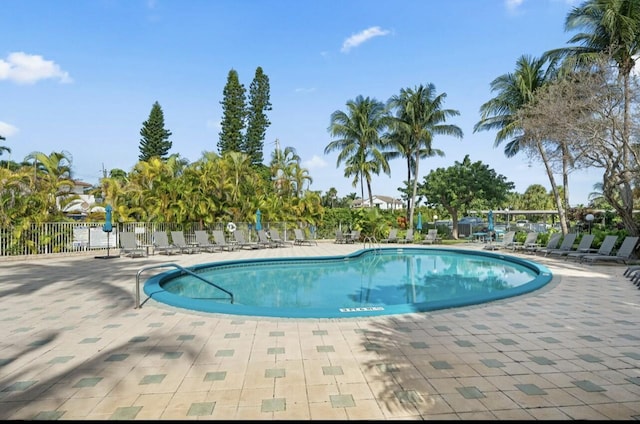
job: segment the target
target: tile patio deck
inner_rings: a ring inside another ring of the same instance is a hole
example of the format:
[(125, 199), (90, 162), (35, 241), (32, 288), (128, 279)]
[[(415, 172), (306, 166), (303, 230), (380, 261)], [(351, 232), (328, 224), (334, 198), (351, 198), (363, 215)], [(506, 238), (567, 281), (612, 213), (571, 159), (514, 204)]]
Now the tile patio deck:
[(134, 310), (135, 277), (138, 270), (147, 265), (174, 262), (184, 266), (240, 257), (333, 255), (351, 252), (363, 246), (322, 242), (317, 245), (284, 248), (101, 260), (88, 255), (1, 261), (0, 269), (0, 420), (58, 419), (63, 420), (151, 419), (306, 420), (465, 419), (515, 420), (558, 419), (628, 420), (640, 418), (640, 291), (623, 276), (624, 264), (582, 265), (555, 258), (535, 258), (553, 272), (555, 278), (547, 287), (527, 295), (482, 305), (433, 312), (370, 318), (324, 319), (286, 319), (206, 314), (179, 310), (150, 301)]

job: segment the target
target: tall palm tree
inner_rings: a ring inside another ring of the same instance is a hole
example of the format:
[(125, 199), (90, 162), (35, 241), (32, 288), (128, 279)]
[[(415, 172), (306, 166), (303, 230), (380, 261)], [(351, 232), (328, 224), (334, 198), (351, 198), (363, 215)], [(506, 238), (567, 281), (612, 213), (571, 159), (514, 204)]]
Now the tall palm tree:
[(328, 130), (332, 137), (339, 137), (327, 145), (324, 150), (325, 155), (339, 149), (336, 166), (340, 166), (344, 161), (346, 165), (344, 173), (345, 177), (355, 177), (352, 183), (355, 188), (360, 181), (362, 199), (364, 200), (364, 182), (366, 182), (369, 198), (369, 204), (372, 205), (371, 179), (373, 174), (378, 175), (382, 171), (389, 176), (390, 170), (388, 162), (381, 150), (384, 144), (381, 136), (388, 124), (388, 118), (384, 104), (377, 100), (359, 95), (354, 100), (350, 100), (346, 103), (347, 111), (334, 111), (331, 115), (331, 122)]
[[(560, 198), (560, 191), (556, 183), (552, 168), (541, 140), (523, 130), (518, 114), (534, 101), (534, 96), (537, 91), (555, 78), (557, 74), (556, 61), (552, 60), (547, 64), (547, 57), (537, 58), (524, 55), (516, 61), (516, 68), (514, 72), (501, 75), (491, 82), (491, 91), (498, 94), (494, 97), (480, 106), (481, 120), (474, 125), (474, 132), (485, 130), (498, 130), (494, 142), (494, 147), (498, 147), (501, 143), (506, 142), (504, 153), (506, 157), (514, 157), (523, 147), (532, 145), (533, 149), (539, 154), (543, 162), (555, 197), (562, 229), (565, 235), (568, 231), (565, 211), (568, 204), (568, 186), (565, 186), (565, 199)], [(567, 166), (566, 161), (569, 156), (565, 151), (563, 155), (565, 162), (562, 166)], [(560, 148), (566, 149), (566, 145)]]
[[(407, 208), (409, 228), (413, 228), (413, 211), (415, 207), (414, 202), (417, 192), (420, 159), (433, 156), (443, 156), (444, 154), (441, 150), (433, 148), (432, 143), (435, 135), (449, 135), (459, 138), (463, 138), (463, 132), (458, 126), (445, 123), (448, 118), (460, 115), (459, 111), (452, 109), (442, 109), (447, 93), (436, 94), (436, 89), (433, 83), (426, 86), (421, 85), (413, 89), (402, 89), (399, 94), (391, 97), (388, 102), (388, 107), (396, 112), (391, 125), (391, 132), (387, 138), (389, 146), (393, 146), (397, 154), (386, 152), (387, 157), (405, 157), (407, 164), (408, 184), (412, 184), (412, 191)], [(411, 176), (412, 171), (414, 175), (413, 180)]]

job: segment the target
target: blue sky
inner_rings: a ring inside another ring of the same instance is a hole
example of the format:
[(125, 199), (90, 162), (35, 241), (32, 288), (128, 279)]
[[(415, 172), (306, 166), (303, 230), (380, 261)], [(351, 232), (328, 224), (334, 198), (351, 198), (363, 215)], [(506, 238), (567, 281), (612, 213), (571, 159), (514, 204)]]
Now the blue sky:
[[(10, 157), (5, 153), (1, 158), (19, 161), (32, 152), (68, 151), (73, 158), (74, 177), (96, 185), (104, 169), (120, 168), (130, 172), (139, 155), (140, 130), (156, 100), (161, 105), (173, 145), (171, 152), (195, 162), (204, 151), (216, 151), (222, 109), (220, 103), (229, 71), (235, 68), (247, 90), (259, 65), (270, 80), (272, 109), (263, 152), (267, 163), (278, 139), (281, 147), (294, 146), (313, 179), (311, 189), (325, 191), (334, 186), (342, 196), (359, 191), (336, 165), (337, 153), (326, 155), (322, 152), (331, 139), (327, 130), (332, 112), (345, 109), (345, 103), (361, 94), (384, 102), (403, 89), (433, 83), (438, 93), (447, 93), (444, 107), (459, 110), (460, 116), (448, 120), (463, 129), (464, 139), (436, 136), (433, 146), (444, 151), (446, 156), (421, 161), (420, 179), (437, 167), (449, 167), (469, 154), (472, 161), (482, 161), (514, 183), (521, 194), (531, 183), (550, 187), (542, 165), (523, 156), (507, 159), (501, 147), (493, 148), (495, 132), (472, 133), (482, 104), (491, 98), (490, 81), (515, 69), (516, 60), (522, 55), (539, 56), (551, 49), (565, 46), (572, 34), (564, 31), (564, 19), (577, 0), (399, 0), (394, 2), (374, 0), (84, 0), (3, 0), (0, 18), (0, 133), (7, 138), (2, 144), (12, 149)], [(603, 173), (593, 170), (570, 175), (571, 205), (583, 204)], [(403, 161), (393, 161), (391, 176), (380, 175), (371, 182), (374, 194), (395, 196), (407, 173)]]

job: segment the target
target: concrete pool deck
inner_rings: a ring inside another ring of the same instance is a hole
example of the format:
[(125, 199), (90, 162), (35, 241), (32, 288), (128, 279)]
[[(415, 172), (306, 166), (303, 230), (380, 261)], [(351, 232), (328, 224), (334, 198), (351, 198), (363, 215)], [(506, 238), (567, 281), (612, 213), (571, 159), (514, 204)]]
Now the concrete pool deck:
[[(0, 419), (6, 420), (38, 419), (87, 420), (127, 419), (332, 420), (439, 419), (489, 420), (578, 419), (626, 420), (640, 418), (640, 290), (622, 275), (627, 266), (612, 264), (583, 265), (561, 259), (512, 254), (548, 266), (555, 278), (541, 290), (518, 297), (475, 306), (423, 313), (365, 318), (327, 319), (290, 319), (208, 314), (184, 311), (143, 299), (142, 309), (134, 309), (136, 272), (146, 266), (173, 262), (182, 266), (237, 258), (334, 255), (350, 253), (363, 247), (323, 242), (310, 246), (137, 258), (95, 259), (93, 254), (0, 261)], [(481, 248), (481, 244), (467, 243), (460, 248)], [(144, 272), (142, 280), (164, 269)]]

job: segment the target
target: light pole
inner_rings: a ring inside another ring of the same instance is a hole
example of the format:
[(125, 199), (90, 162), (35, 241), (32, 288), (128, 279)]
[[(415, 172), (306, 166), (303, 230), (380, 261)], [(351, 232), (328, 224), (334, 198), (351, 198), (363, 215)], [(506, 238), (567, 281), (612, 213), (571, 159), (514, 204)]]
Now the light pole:
[(592, 214), (588, 214), (585, 216), (585, 220), (588, 222), (589, 226), (589, 234), (591, 234), (591, 229), (592, 223), (594, 219), (594, 215)]

